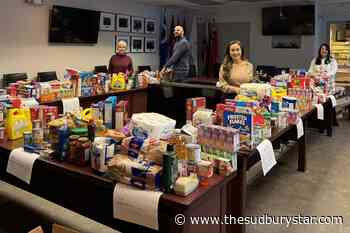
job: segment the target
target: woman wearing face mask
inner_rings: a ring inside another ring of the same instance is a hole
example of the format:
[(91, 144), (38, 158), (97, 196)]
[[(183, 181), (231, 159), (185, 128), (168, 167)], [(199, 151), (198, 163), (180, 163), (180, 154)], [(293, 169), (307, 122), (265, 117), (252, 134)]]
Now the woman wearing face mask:
[(132, 75), (133, 71), (134, 73), (132, 59), (127, 55), (126, 54), (126, 50), (127, 46), (126, 42), (121, 40), (117, 44), (117, 53), (111, 57), (108, 68), (108, 72), (110, 75), (114, 74), (123, 73), (128, 76)]
[(231, 94), (235, 95), (239, 93), (241, 83), (248, 83), (252, 81), (253, 75), (253, 65), (246, 60), (244, 56), (244, 50), (240, 42), (236, 40), (230, 42), (226, 47), (225, 57), (223, 63), (220, 68), (219, 77), (219, 81), (216, 85), (226, 94)]
[(335, 59), (331, 57), (330, 52), (330, 48), (328, 44), (324, 43), (323, 45), (322, 43), (319, 49), (317, 58), (314, 58), (311, 63), (309, 70), (309, 73), (314, 76), (321, 74), (323, 72), (330, 76), (330, 84), (329, 82), (330, 89), (329, 94), (334, 94), (335, 92), (335, 76), (337, 72), (337, 67), (338, 69), (337, 63)]

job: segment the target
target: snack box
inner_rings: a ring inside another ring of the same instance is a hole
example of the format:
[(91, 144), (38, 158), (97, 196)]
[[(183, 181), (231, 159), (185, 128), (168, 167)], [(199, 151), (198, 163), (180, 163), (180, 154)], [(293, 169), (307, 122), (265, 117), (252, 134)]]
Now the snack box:
[(186, 120), (192, 120), (193, 115), (198, 109), (202, 108), (206, 108), (206, 98), (204, 97), (197, 97), (195, 98), (190, 98), (186, 100)]

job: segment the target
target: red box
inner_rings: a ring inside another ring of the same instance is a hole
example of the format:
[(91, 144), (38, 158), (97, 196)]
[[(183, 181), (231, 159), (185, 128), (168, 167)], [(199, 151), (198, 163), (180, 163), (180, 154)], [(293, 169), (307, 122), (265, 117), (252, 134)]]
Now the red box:
[(186, 100), (186, 120), (192, 120), (193, 115), (198, 109), (202, 108), (206, 108), (206, 98), (204, 97), (197, 97), (195, 98), (190, 98)]
[(31, 120), (33, 121), (39, 119), (40, 115), (40, 108), (39, 106), (35, 106), (35, 107), (30, 108), (31, 114)]
[(58, 110), (56, 106), (40, 106), (40, 113), (39, 115), (42, 122), (43, 127), (46, 127), (47, 123), (51, 120), (50, 118), (51, 116), (55, 119), (59, 118), (58, 117)]

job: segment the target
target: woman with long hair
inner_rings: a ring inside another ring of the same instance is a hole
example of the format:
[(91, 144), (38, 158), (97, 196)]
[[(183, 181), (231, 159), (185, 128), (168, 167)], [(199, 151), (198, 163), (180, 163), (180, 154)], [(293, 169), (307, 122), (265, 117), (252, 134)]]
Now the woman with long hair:
[(335, 92), (335, 78), (337, 71), (338, 68), (336, 60), (330, 55), (331, 53), (329, 45), (325, 43), (322, 43), (319, 49), (317, 57), (312, 60), (309, 70), (309, 73), (314, 76), (318, 75), (324, 72), (329, 76), (330, 76), (330, 80), (329, 84), (330, 88), (329, 94), (334, 94)]
[(253, 65), (247, 61), (244, 55), (244, 49), (240, 41), (235, 40), (228, 43), (226, 47), (225, 55), (223, 63), (220, 68), (219, 77), (219, 81), (217, 84), (218, 87), (221, 88), (224, 93), (229, 94), (238, 94), (240, 89), (240, 85), (243, 83), (247, 83), (252, 81), (253, 75)]
[[(314, 76), (318, 75), (324, 72), (329, 76), (330, 76), (329, 85), (329, 94), (335, 94), (335, 83), (336, 75), (338, 67), (336, 60), (330, 55), (331, 53), (329, 45), (325, 43), (322, 43), (319, 49), (317, 57), (312, 60), (309, 70), (309, 73)], [(336, 112), (335, 107), (332, 111), (333, 117), (333, 124), (338, 127), (338, 122), (336, 118)]]

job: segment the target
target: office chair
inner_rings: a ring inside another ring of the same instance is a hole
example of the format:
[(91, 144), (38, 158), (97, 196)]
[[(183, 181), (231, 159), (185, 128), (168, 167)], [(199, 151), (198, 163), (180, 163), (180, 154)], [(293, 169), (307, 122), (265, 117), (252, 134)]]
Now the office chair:
[(12, 73), (8, 74), (4, 74), (3, 77), (3, 88), (4, 88), (8, 87), (10, 83), (14, 83), (20, 80), (27, 80), (28, 78), (27, 73)]
[(276, 71), (276, 67), (274, 66), (258, 65), (256, 69), (256, 71), (262, 71), (263, 74), (266, 74), (271, 77), (275, 76), (277, 72)]
[(108, 73), (108, 69), (106, 65), (101, 65), (99, 66), (95, 66), (94, 68), (94, 72), (95, 74), (100, 73)]
[(54, 80), (57, 80), (57, 75), (55, 71), (50, 71), (46, 72), (38, 72), (37, 75), (37, 81), (40, 82), (46, 82)]
[(140, 73), (147, 70), (147, 71), (151, 71), (151, 66), (147, 65), (143, 66), (138, 66), (138, 70), (137, 73)]
[(285, 67), (283, 68), (279, 67), (277, 68), (276, 69), (276, 75), (282, 74), (282, 70), (283, 71), (287, 74), (290, 72), (290, 68)]

